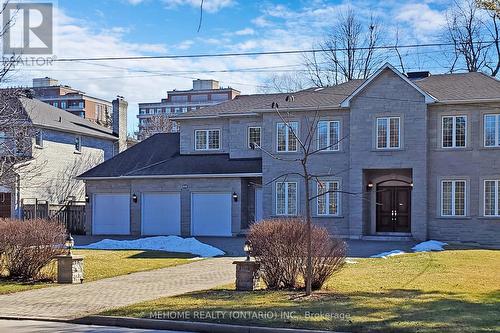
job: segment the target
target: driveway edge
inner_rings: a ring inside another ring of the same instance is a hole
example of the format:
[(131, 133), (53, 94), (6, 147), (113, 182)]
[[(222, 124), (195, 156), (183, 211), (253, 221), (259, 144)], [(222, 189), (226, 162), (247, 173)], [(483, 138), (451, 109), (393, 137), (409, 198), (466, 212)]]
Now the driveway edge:
[(124, 317), (96, 316), (90, 316), (69, 321), (70, 323), (92, 325), (125, 327), (129, 328), (146, 329), (187, 331), (205, 333), (232, 333), (236, 332), (249, 333), (336, 333), (331, 331), (309, 330), (299, 329), (247, 326), (224, 324), (200, 322), (195, 322), (168, 320), (148, 319)]

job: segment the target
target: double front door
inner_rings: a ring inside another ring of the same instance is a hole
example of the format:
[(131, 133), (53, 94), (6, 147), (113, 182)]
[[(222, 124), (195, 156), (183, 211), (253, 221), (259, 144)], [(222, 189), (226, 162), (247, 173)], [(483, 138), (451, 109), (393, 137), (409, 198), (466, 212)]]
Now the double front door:
[(377, 186), (376, 207), (376, 232), (394, 232), (409, 233), (411, 230), (410, 225), (411, 187), (401, 186)]

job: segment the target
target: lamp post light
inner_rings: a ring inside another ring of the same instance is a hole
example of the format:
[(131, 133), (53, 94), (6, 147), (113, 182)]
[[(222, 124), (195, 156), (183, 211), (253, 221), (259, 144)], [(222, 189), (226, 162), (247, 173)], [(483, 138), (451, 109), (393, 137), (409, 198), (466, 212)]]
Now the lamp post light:
[(250, 261), (250, 255), (252, 250), (252, 246), (250, 241), (248, 240), (246, 240), (243, 248), (245, 253), (246, 253), (247, 257), (246, 258), (247, 261)]
[(65, 247), (68, 251), (68, 255), (71, 255), (71, 251), (74, 246), (74, 240), (70, 233), (69, 233), (67, 237), (66, 238), (65, 243)]

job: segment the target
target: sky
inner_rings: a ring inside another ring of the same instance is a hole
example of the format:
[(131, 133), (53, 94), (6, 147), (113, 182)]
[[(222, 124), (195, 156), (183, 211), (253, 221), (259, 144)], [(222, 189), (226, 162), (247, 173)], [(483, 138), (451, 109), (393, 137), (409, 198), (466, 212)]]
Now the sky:
[[(354, 1), (298, 0), (292, 1), (204, 0), (203, 20), (199, 32), (200, 0), (60, 0), (55, 3), (54, 18), (54, 55), (58, 58), (85, 57), (159, 55), (179, 55), (208, 53), (249, 52), (309, 49), (322, 40), (342, 10), (351, 7), (362, 20), (367, 21), (371, 14), (384, 26), (386, 36), (394, 36), (397, 30), (401, 44), (417, 44), (443, 41), (441, 33), (445, 23), (445, 14), (452, 1), (438, 0), (404, 1), (387, 0), (379, 2), (370, 0)], [(48, 76), (96, 97), (112, 99), (117, 95), (123, 95), (129, 103), (128, 124), (130, 133), (137, 129), (137, 103), (158, 101), (166, 96), (167, 90), (191, 88), (191, 80), (198, 78), (212, 78), (220, 81), (222, 86), (231, 86), (246, 94), (260, 92), (265, 85), (266, 79), (274, 73), (289, 72), (302, 67), (302, 55), (260, 55), (242, 57), (136, 60), (120, 60), (97, 62), (85, 61), (38, 66), (19, 66), (13, 74), (8, 85), (31, 85), (32, 78)], [(405, 51), (404, 55), (409, 70), (429, 70), (436, 73), (444, 71), (440, 50), (422, 48)], [(206, 73), (211, 70), (220, 72)]]

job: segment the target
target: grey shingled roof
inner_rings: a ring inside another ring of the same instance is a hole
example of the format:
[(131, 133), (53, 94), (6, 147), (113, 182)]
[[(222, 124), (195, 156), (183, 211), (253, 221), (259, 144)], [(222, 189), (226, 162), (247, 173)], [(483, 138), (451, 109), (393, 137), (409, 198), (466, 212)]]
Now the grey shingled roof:
[(238, 159), (230, 159), (228, 154), (203, 154), (181, 155), (179, 149), (180, 137), (178, 133), (160, 133), (154, 135), (84, 173), (77, 177), (82, 179), (104, 177), (127, 177), (158, 176), (214, 174), (230, 174), (261, 173), (262, 167), (260, 158)]
[[(412, 81), (420, 88), (437, 99), (437, 102), (494, 99), (500, 99), (500, 81), (481, 73), (458, 73), (454, 74), (439, 74)], [(312, 88), (292, 93), (295, 97), (294, 102), (287, 102), (286, 106), (292, 108), (338, 107), (340, 103), (355, 91), (366, 80), (354, 80), (334, 86), (322, 88)], [(254, 95), (241, 95), (232, 100), (214, 106), (206, 107), (177, 116), (181, 117), (192, 117), (226, 115), (232, 114), (249, 113), (264, 109), (270, 109), (272, 102), (283, 101), (288, 94), (258, 94)]]
[(20, 97), (19, 100), (34, 125), (64, 132), (68, 132), (114, 140), (118, 139), (111, 129), (102, 126), (64, 110), (55, 107), (36, 99), (33, 99), (25, 97)]

